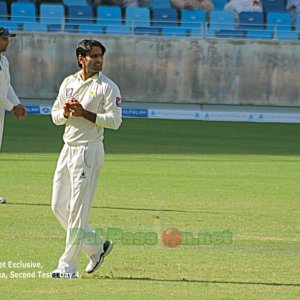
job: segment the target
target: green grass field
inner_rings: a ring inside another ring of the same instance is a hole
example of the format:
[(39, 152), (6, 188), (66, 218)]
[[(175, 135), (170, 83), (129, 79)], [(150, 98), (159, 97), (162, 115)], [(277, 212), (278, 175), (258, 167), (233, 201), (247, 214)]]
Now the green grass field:
[[(186, 121), (125, 119), (119, 131), (106, 130), (105, 137), (106, 160), (91, 213), (90, 222), (93, 227), (99, 229), (117, 228), (124, 233), (123, 240), (116, 238), (116, 247), (100, 269), (93, 275), (84, 274), (84, 270), (88, 260), (83, 254), (79, 258), (79, 271), (82, 278), (73, 280), (39, 278), (39, 271), (46, 275), (55, 268), (65, 244), (65, 234), (52, 213), (50, 205), (53, 173), (62, 143), (63, 127), (54, 127), (49, 116), (30, 116), (26, 122), (18, 122), (8, 115), (5, 122), (5, 131), (2, 152), (0, 156), (0, 194), (7, 197), (8, 203), (0, 206), (0, 299), (300, 299), (300, 287), (300, 125), (292, 124), (237, 123)], [(168, 228), (176, 228), (182, 232), (189, 232), (193, 239), (188, 239), (188, 244), (172, 248), (166, 247), (161, 240), (161, 233)], [(159, 238), (155, 245), (145, 245), (141, 239), (134, 242), (129, 237), (138, 232), (142, 235), (153, 231)], [(198, 232), (204, 232), (218, 238), (207, 243), (196, 244)], [(41, 263), (42, 268), (18, 268), (7, 264), (21, 262)], [(17, 279), (12, 277), (12, 273), (34, 273), (37, 278)], [(223, 243), (220, 234), (226, 230), (232, 233), (231, 243)]]

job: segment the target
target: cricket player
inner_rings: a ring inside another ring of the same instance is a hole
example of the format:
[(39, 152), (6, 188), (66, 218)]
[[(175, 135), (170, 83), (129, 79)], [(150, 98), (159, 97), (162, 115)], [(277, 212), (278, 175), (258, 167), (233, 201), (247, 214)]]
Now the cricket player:
[[(17, 36), (15, 34), (11, 34), (7, 28), (0, 27), (0, 150), (1, 148), (4, 125), (5, 109), (12, 112), (12, 113), (16, 118), (21, 120), (26, 118), (27, 113), (25, 107), (21, 104), (19, 99), (14, 91), (13, 87), (12, 87), (10, 82), (9, 63), (6, 57), (2, 53), (6, 51), (10, 41), (9, 38)], [(0, 204), (6, 203), (6, 199), (0, 196)]]
[[(77, 259), (81, 249), (88, 256), (89, 262), (86, 268), (86, 273), (93, 273), (99, 268), (103, 261), (104, 257), (108, 255), (113, 247), (112, 241), (103, 241), (91, 227), (88, 222), (92, 202), (96, 192), (100, 171), (104, 162), (103, 136), (104, 128), (118, 129), (122, 122), (120, 105), (121, 97), (118, 86), (102, 73), (103, 62), (106, 49), (98, 40), (83, 40), (77, 46), (76, 53), (78, 65), (81, 70), (65, 79), (62, 83), (58, 96), (52, 108), (52, 120), (57, 125), (65, 125), (64, 140), (64, 145), (59, 157), (53, 181), (52, 209), (56, 217), (66, 232), (66, 245), (65, 250), (59, 261), (57, 269), (52, 272), (52, 278), (76, 278), (77, 264)], [(86, 241), (85, 236), (93, 237)]]

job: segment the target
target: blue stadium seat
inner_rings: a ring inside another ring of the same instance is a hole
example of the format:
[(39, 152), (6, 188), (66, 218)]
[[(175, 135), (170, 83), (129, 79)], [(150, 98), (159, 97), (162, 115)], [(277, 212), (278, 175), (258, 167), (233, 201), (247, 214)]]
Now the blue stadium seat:
[(172, 8), (170, 1), (171, 0), (152, 0), (152, 1), (149, 6), (151, 9), (166, 8)]
[(0, 21), (8, 21), (8, 10), (7, 3), (2, 1), (0, 3)]
[(100, 25), (94, 24), (80, 24), (78, 27), (78, 33), (96, 34), (102, 34), (104, 31), (105, 27)]
[(222, 10), (220, 11), (224, 10), (224, 6), (229, 2), (226, 0), (214, 0), (212, 1), (213, 3), (216, 11), (217, 10)]
[(122, 25), (122, 12), (120, 7), (108, 6), (98, 6), (97, 9), (97, 24), (105, 26), (110, 25)]
[(230, 11), (212, 11), (210, 14), (210, 26), (208, 32), (208, 36), (214, 36), (217, 31), (222, 30), (233, 30), (235, 25), (234, 22), (234, 13)]
[(34, 4), (32, 3), (17, 3), (17, 2), (11, 4), (11, 21), (15, 22), (19, 24), (29, 23), (33, 23), (36, 22), (36, 9)]
[(125, 13), (126, 25), (134, 27), (146, 27), (150, 26), (150, 10), (147, 8), (143, 8), (127, 7), (125, 11)]
[(177, 10), (173, 8), (160, 8), (156, 9), (153, 9), (152, 12), (152, 25), (155, 27), (174, 27), (178, 26), (178, 17)]
[(259, 30), (262, 30), (264, 27), (264, 18), (263, 13), (255, 12), (241, 12), (239, 15), (239, 29)]
[(2, 26), (9, 29), (9, 31), (14, 32), (20, 31), (19, 30), (19, 28), (18, 23), (10, 21), (1, 21), (1, 26)]
[(84, 6), (88, 5), (87, 0), (63, 0), (63, 4), (67, 6), (73, 6), (84, 5)]
[(187, 30), (185, 28), (179, 27), (175, 28), (177, 27), (164, 27), (166, 28), (162, 28), (162, 35), (165, 36), (175, 36), (186, 37), (187, 35)]
[(298, 33), (300, 33), (300, 13), (297, 13), (295, 19), (295, 31)]
[[(72, 33), (76, 33), (77, 31), (78, 25), (72, 24), (65, 24), (64, 27), (63, 31)], [(60, 29), (59, 31), (61, 31)]]
[(88, 24), (93, 23), (94, 18), (93, 17), (93, 10), (92, 6), (88, 5), (70, 5), (68, 8), (68, 12), (67, 17), (68, 23), (77, 25), (82, 24)]
[(23, 31), (28, 32), (47, 32), (47, 26), (46, 24), (42, 24), (37, 22), (33, 23), (24, 23), (23, 27)]
[(289, 41), (299, 41), (299, 36), (297, 32), (291, 31), (278, 31), (274, 37), (275, 39)]
[(266, 23), (268, 31), (269, 30), (283, 31), (287, 31), (291, 30), (291, 16), (289, 12), (270, 12), (268, 13), (267, 14), (267, 19)]
[(40, 22), (44, 24), (50, 25), (57, 24), (62, 24), (65, 20), (65, 9), (63, 5), (61, 4), (54, 4), (42, 3), (40, 6)]
[(222, 38), (230, 38), (241, 39), (245, 38), (246, 34), (247, 33), (243, 30), (234, 29), (232, 30), (220, 30), (216, 32), (216, 36)]
[(264, 40), (268, 40), (272, 39), (273, 35), (272, 31), (264, 30), (249, 30), (246, 35), (247, 39)]
[(205, 28), (193, 28), (189, 30), (190, 35), (191, 37), (204, 38), (205, 36)]
[(273, 12), (282, 12), (286, 11), (286, 9), (285, 0), (262, 0), (263, 11), (264, 13)]
[(132, 32), (130, 27), (126, 25), (122, 25), (116, 26), (111, 25), (106, 27), (106, 34), (111, 35), (130, 35)]
[(206, 15), (204, 10), (191, 10), (183, 9), (181, 12), (181, 27), (192, 29), (190, 28), (204, 28), (205, 26), (206, 19)]
[(138, 35), (144, 35), (155, 36), (159, 36), (161, 34), (161, 30), (159, 28), (149, 27), (136, 27), (134, 31), (135, 34)]

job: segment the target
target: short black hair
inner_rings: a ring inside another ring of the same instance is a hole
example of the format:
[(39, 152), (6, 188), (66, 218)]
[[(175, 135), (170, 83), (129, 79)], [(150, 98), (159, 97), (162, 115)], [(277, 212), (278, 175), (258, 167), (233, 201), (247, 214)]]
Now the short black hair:
[(100, 47), (102, 50), (103, 56), (106, 51), (106, 49), (99, 41), (95, 40), (82, 40), (82, 41), (78, 43), (76, 50), (76, 55), (78, 63), (78, 65), (81, 69), (82, 65), (79, 63), (78, 59), (79, 55), (82, 55), (84, 57), (86, 57), (90, 52), (93, 47)]

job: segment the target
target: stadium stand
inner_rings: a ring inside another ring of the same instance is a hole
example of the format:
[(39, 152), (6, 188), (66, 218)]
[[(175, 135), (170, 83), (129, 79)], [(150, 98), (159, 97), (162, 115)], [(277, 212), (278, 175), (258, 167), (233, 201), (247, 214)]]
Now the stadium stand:
[(191, 10), (183, 9), (181, 13), (181, 27), (189, 29), (196, 28), (204, 28), (205, 26), (206, 20), (206, 16), (205, 11), (201, 10)]
[(270, 12), (281, 12), (285, 11), (286, 7), (285, 2), (285, 0), (262, 0), (263, 10), (263, 12), (267, 13)]
[(122, 25), (122, 12), (120, 7), (100, 6), (99, 7), (98, 5), (97, 10), (96, 22), (100, 25), (104, 26), (117, 25), (119, 26)]
[(47, 32), (48, 30), (47, 31), (47, 26), (46, 24), (42, 24), (37, 22), (33, 23), (24, 23), (23, 27), (23, 31), (28, 32)]
[(35, 23), (37, 18), (36, 9), (35, 5), (32, 3), (20, 3), (16, 2), (11, 4), (11, 21), (16, 23), (20, 26), (23, 26), (25, 22), (26, 23)]
[(93, 34), (103, 34), (105, 31), (106, 27), (100, 25), (94, 24), (80, 24), (78, 27), (78, 33)]
[(234, 30), (234, 25), (235, 27), (234, 20), (234, 15), (232, 12), (228, 11), (212, 11), (210, 14), (210, 23), (209, 28), (207, 34), (210, 37), (216, 36), (216, 33), (221, 30)]
[(241, 12), (239, 15), (239, 29), (256, 30), (262, 30), (264, 26), (264, 17), (263, 13), (255, 12)]
[(271, 40), (273, 38), (273, 34), (272, 31), (264, 30), (248, 30), (247, 33), (247, 39), (254, 40)]
[(8, 12), (7, 3), (2, 1), (0, 3), (0, 21), (8, 21)]
[(175, 28), (177, 27), (166, 27), (162, 29), (162, 35), (165, 36), (175, 36), (186, 37), (187, 35), (187, 30), (185, 28), (179, 27)]
[(40, 6), (40, 23), (44, 24), (48, 26), (55, 25), (60, 25), (64, 23), (65, 21), (65, 9), (64, 5), (60, 4), (56, 4), (42, 3)]
[(93, 10), (92, 6), (88, 5), (72, 5), (68, 6), (68, 11), (67, 15), (68, 19), (68, 23), (71, 24), (77, 25), (82, 24), (89, 24), (94, 22)]
[(290, 41), (297, 41), (299, 38), (298, 34), (296, 32), (292, 31), (278, 31), (274, 37), (274, 39)]
[(300, 31), (300, 14), (297, 15), (295, 23), (293, 22), (290, 14), (286, 9), (286, 0), (261, 0), (264, 8), (264, 13), (250, 12), (240, 12), (238, 21), (234, 18), (234, 14), (223, 10), (227, 0), (213, 0), (216, 9), (207, 14), (202, 10), (192, 10), (186, 9), (178, 10), (171, 6), (171, 0), (154, 0), (146, 7), (126, 7), (91, 4), (96, 2), (88, 0), (62, 0), (48, 1), (19, 0), (11, 3), (4, 1), (0, 1), (0, 19), (2, 26), (8, 27), (13, 31), (40, 32), (69, 32), (85, 34), (99, 34), (126, 35), (130, 34), (156, 36), (184, 36), (196, 38), (212, 38), (257, 39), (268, 40), (272, 39), (281, 40), (299, 41)]
[(289, 13), (287, 12), (271, 12), (267, 13), (267, 24), (266, 22), (267, 28), (268, 30), (279, 31), (290, 31), (291, 29), (291, 17)]
[(147, 8), (143, 8), (127, 7), (125, 10), (125, 15), (126, 25), (133, 27), (149, 27), (150, 25), (150, 10)]
[(158, 8), (152, 10), (153, 17), (152, 18), (152, 26), (157, 27), (162, 27), (160, 28), (169, 27), (177, 27), (178, 25), (178, 13), (176, 9), (172, 8)]
[(118, 26), (110, 26), (106, 27), (106, 34), (111, 35), (129, 35), (133, 32), (131, 32), (131, 27), (126, 25), (122, 25)]
[(160, 28), (148, 27), (136, 27), (134, 31), (135, 34), (138, 35), (144, 35), (155, 36), (159, 36), (161, 34), (161, 30)]
[(81, 5), (85, 6), (88, 5), (87, 1), (85, 0), (63, 0), (63, 4), (67, 6), (77, 6)]
[(212, 0), (213, 4), (214, 4), (215, 10), (223, 10), (225, 5), (226, 5), (228, 1), (226, 0)]
[(152, 1), (149, 6), (151, 9), (168, 8), (172, 8), (170, 1), (171, 0), (152, 0)]

